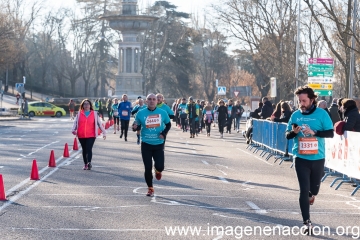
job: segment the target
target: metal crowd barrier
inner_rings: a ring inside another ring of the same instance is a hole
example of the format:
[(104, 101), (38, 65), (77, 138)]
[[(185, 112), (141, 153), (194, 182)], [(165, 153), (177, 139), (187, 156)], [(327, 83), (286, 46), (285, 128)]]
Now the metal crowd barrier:
[(284, 161), (288, 160), (292, 161), (292, 154), (288, 152), (292, 149), (293, 140), (287, 140), (285, 135), (287, 124), (274, 122), (263, 120), (253, 119), (253, 126), (252, 141), (248, 148), (249, 150), (253, 150), (253, 153), (256, 153), (261, 150), (260, 157), (266, 157), (267, 162), (273, 156), (275, 159), (274, 163), (280, 159), (279, 165), (281, 165)]

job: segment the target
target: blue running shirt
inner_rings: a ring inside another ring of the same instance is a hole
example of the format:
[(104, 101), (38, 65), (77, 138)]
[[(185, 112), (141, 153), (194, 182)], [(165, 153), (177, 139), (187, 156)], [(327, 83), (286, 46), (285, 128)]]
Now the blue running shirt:
[(139, 111), (136, 116), (135, 121), (137, 125), (141, 125), (141, 141), (152, 145), (158, 145), (164, 143), (164, 139), (159, 138), (161, 132), (165, 129), (165, 125), (169, 123), (170, 119), (168, 113), (160, 108), (156, 108), (156, 109), (152, 111), (147, 108)]

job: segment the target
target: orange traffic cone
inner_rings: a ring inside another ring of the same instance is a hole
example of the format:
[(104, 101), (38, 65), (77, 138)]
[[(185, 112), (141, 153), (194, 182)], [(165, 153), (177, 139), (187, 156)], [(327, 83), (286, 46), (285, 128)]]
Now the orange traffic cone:
[(54, 151), (52, 149), (51, 151), (49, 161), (48, 167), (56, 167), (56, 163), (54, 155)]
[(109, 122), (106, 122), (105, 127), (105, 129), (108, 129), (110, 125)]
[(73, 150), (79, 150), (77, 140), (78, 139), (74, 138)]
[(68, 145), (69, 144), (65, 143), (64, 152), (63, 153), (63, 157), (69, 157), (69, 154)]
[(5, 201), (7, 200), (5, 195), (5, 191), (3, 179), (2, 175), (0, 173), (0, 201)]
[(33, 161), (31, 173), (30, 180), (38, 180), (40, 179), (39, 176), (37, 164), (36, 160), (34, 159)]

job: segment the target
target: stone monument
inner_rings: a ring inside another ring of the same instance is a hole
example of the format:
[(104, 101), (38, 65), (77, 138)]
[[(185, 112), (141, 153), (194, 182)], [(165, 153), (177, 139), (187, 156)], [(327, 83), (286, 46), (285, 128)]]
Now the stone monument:
[(116, 81), (115, 96), (119, 97), (123, 94), (127, 94), (130, 99), (135, 99), (139, 96), (144, 96), (144, 80), (141, 71), (141, 64), (140, 60), (141, 54), (141, 37), (138, 36), (144, 31), (150, 28), (153, 22), (159, 18), (156, 17), (143, 15), (139, 15), (137, 8), (137, 0), (122, 0), (121, 5), (121, 14), (113, 15), (112, 14), (101, 16), (100, 19), (107, 20), (111, 28), (115, 30), (121, 31), (122, 38), (119, 42), (119, 48), (118, 71), (116, 77)]

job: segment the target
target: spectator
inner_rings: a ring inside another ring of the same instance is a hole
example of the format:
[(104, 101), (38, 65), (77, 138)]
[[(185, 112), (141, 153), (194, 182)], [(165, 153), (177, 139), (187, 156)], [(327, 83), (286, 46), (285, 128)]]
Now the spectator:
[(360, 115), (355, 101), (351, 99), (344, 99), (342, 100), (342, 104), (344, 111), (344, 121), (346, 122), (343, 129), (345, 131), (351, 131), (360, 132)]
[(273, 118), (280, 118), (282, 114), (281, 103), (283, 102), (282, 100), (278, 103), (277, 104), (274, 111), (273, 112), (270, 118), (270, 119)]
[(318, 108), (321, 108), (324, 109), (329, 115), (331, 119), (331, 114), (328, 109), (327, 106), (327, 102), (324, 100), (320, 100), (317, 105)]
[(329, 109), (330, 114), (333, 124), (334, 124), (339, 121), (340, 121), (339, 110), (339, 108), (337, 102), (338, 99), (336, 98), (334, 98), (331, 106)]
[(292, 111), (288, 103), (284, 102), (281, 102), (281, 108), (282, 114), (280, 118), (277, 118), (272, 116), (271, 119), (272, 121), (277, 122), (283, 122), (287, 123), (289, 120), (292, 114)]
[(291, 99), (288, 103), (292, 112), (296, 111), (296, 107), (295, 107), (293, 102)]
[(263, 103), (261, 102), (258, 103), (258, 107), (259, 108), (255, 109), (255, 111), (251, 113), (251, 117), (256, 119), (260, 119), (260, 115), (259, 115), (261, 112), (262, 106), (263, 108)]
[(338, 106), (338, 110), (339, 108), (338, 112), (340, 120), (340, 121), (344, 120), (344, 118), (342, 106), (342, 100), (345, 98), (339, 98), (337, 102)]
[(267, 97), (263, 97), (262, 101), (264, 105), (263, 106), (259, 115), (260, 115), (260, 118), (265, 119), (271, 116), (273, 111), (273, 108), (271, 103), (268, 99)]

